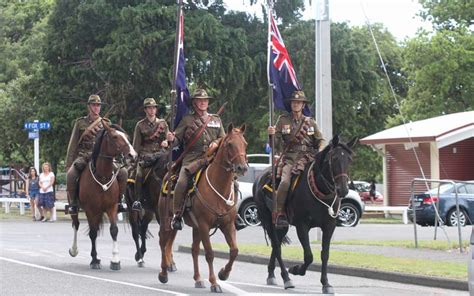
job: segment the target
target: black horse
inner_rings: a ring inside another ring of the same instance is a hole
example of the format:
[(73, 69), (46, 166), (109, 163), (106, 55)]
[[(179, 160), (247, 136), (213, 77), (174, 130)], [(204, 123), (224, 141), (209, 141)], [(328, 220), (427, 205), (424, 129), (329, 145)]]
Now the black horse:
[(126, 200), (130, 225), (132, 229), (132, 236), (134, 240), (136, 248), (135, 259), (139, 268), (144, 266), (144, 262), (143, 258), (146, 251), (146, 240), (149, 235), (148, 230), (149, 223), (155, 218), (159, 224), (158, 203), (163, 178), (167, 171), (167, 165), (170, 159), (170, 151), (166, 150), (163, 150), (155, 154), (149, 165), (150, 169), (145, 171), (147, 172), (143, 186), (142, 192), (144, 196), (142, 203), (143, 211), (132, 210), (132, 205), (135, 199), (134, 196), (134, 180), (129, 180), (127, 188)]
[(268, 267), (267, 285), (277, 285), (274, 273), (275, 267), (275, 259), (277, 259), (281, 268), (281, 275), (284, 281), (285, 289), (294, 287), (289, 276), (288, 272), (297, 275), (305, 275), (307, 268), (313, 261), (313, 256), (310, 246), (310, 242), (308, 233), (311, 228), (320, 227), (323, 233), (321, 257), (322, 264), (321, 279), (323, 293), (335, 293), (327, 278), (327, 267), (329, 256), (330, 241), (336, 226), (336, 220), (340, 206), (340, 197), (344, 197), (348, 192), (348, 179), (347, 172), (352, 159), (352, 148), (357, 141), (356, 137), (348, 144), (341, 143), (337, 134), (324, 149), (316, 154), (313, 161), (307, 164), (304, 171), (301, 175), (295, 188), (289, 194), (286, 204), (287, 213), (291, 224), (296, 226), (297, 234), (304, 251), (304, 264), (293, 266), (287, 271), (281, 256), (281, 244), (289, 241), (286, 235), (289, 229), (276, 229), (272, 223), (271, 206), (271, 193), (265, 185), (269, 183), (270, 175), (270, 170), (266, 171), (261, 177), (256, 180), (253, 186), (253, 192), (262, 226), (271, 240), (272, 251)]

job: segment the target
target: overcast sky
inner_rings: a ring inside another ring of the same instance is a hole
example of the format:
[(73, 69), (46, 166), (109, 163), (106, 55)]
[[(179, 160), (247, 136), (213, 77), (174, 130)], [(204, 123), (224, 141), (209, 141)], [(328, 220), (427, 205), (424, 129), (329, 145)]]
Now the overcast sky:
[[(401, 42), (406, 37), (414, 37), (417, 29), (421, 27), (430, 30), (431, 27), (429, 23), (423, 21), (415, 15), (420, 11), (421, 7), (417, 0), (329, 0), (329, 15), (331, 20), (337, 22), (345, 21), (352, 25), (356, 25), (360, 26), (366, 24), (366, 18), (363, 11), (371, 23), (383, 23), (386, 28)], [(244, 4), (250, 2), (247, 0), (224, 0), (228, 9), (244, 11), (261, 15), (261, 6)], [(303, 19), (314, 19), (316, 0), (312, 0), (312, 6), (309, 5), (309, 0), (305, 0), (306, 4), (306, 8)], [(259, 3), (263, 3), (267, 0), (259, 0)]]

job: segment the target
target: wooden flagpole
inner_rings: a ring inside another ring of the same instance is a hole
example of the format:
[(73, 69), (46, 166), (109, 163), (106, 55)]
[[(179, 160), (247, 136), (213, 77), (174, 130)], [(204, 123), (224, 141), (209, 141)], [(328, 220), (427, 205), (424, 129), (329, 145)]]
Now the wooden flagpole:
[(175, 127), (174, 124), (176, 113), (176, 100), (177, 96), (176, 91), (176, 85), (178, 61), (179, 53), (178, 54), (179, 48), (179, 41), (181, 28), (181, 24), (180, 19), (182, 14), (182, 10), (183, 0), (178, 0), (177, 3), (178, 4), (176, 22), (176, 32), (175, 41), (174, 54), (173, 73), (172, 88), (170, 96), (171, 106), (170, 127), (170, 131), (174, 131)]
[[(270, 80), (270, 64), (272, 61), (270, 60), (272, 47), (271, 38), (271, 20), (273, 12), (273, 0), (268, 0), (268, 33), (267, 56), (267, 75), (269, 87), (268, 89), (269, 105), (269, 126), (273, 126), (274, 109), (273, 96), (273, 85)], [(275, 214), (277, 211), (277, 201), (275, 192), (276, 188), (276, 173), (274, 157), (275, 155), (275, 135), (270, 135), (269, 137), (271, 149), (270, 156), (271, 161), (272, 179), (272, 199), (273, 203), (272, 206), (272, 210)]]

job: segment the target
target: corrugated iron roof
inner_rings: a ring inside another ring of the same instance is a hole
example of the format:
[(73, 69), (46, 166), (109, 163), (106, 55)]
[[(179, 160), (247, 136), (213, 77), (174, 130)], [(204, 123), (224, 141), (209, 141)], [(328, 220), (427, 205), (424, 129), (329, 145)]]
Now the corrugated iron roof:
[(444, 138), (448, 138), (452, 134), (456, 134), (456, 138), (468, 138), (474, 136), (474, 111), (469, 111), (467, 112), (462, 112), (445, 115), (409, 123), (384, 130), (364, 138), (360, 140), (360, 143), (369, 145), (374, 144), (381, 144), (404, 143), (410, 142), (410, 137), (413, 142), (430, 142), (439, 141)]

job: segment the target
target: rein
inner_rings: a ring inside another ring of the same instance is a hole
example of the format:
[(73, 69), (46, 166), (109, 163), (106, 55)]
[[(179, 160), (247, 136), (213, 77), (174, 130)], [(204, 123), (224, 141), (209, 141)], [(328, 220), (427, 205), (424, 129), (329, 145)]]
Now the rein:
[[(216, 193), (224, 202), (225, 200), (226, 205), (231, 206), (232, 206), (235, 204), (234, 197), (235, 197), (234, 190), (232, 190), (233, 182), (230, 185), (230, 190), (229, 197), (227, 198), (225, 198), (222, 194), (217, 191), (210, 181), (208, 175), (208, 168), (207, 170), (206, 168), (205, 173), (206, 180), (208, 184), (215, 194)], [(212, 164), (208, 166), (210, 167)]]

